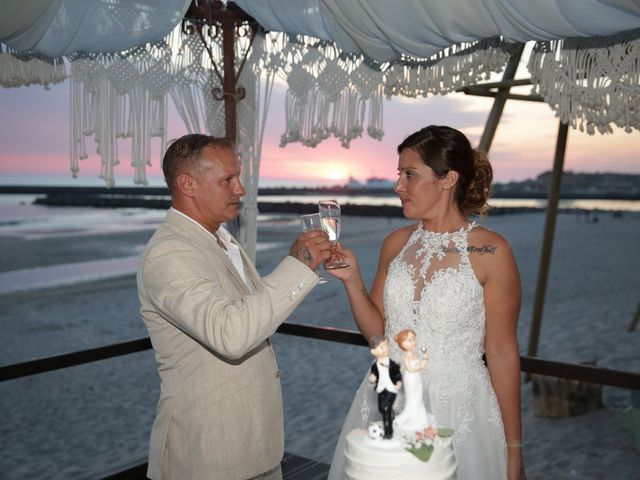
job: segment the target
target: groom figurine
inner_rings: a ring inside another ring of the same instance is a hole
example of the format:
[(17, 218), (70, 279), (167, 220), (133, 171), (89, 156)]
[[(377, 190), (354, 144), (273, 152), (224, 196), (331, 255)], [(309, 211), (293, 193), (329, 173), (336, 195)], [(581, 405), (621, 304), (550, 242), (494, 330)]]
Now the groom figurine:
[(384, 439), (391, 439), (393, 435), (393, 430), (392, 426), (393, 418), (393, 412), (392, 407), (402, 383), (402, 378), (399, 364), (390, 359), (389, 355), (390, 351), (389, 342), (387, 338), (383, 336), (373, 336), (369, 342), (370, 352), (376, 359), (371, 368), (371, 373), (369, 377), (369, 381), (375, 384), (376, 391), (378, 395), (378, 408), (383, 417)]

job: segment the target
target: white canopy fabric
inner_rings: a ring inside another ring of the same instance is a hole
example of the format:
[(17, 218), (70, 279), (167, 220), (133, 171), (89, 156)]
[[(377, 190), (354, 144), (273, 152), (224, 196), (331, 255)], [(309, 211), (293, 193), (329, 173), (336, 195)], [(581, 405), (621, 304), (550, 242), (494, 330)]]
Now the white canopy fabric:
[[(606, 36), (629, 30), (640, 28), (640, 2), (633, 0), (406, 0), (399, 2), (379, 0), (235, 0), (237, 4), (268, 30), (297, 35), (306, 35), (334, 43), (345, 52), (362, 53), (379, 62), (393, 61), (403, 55), (420, 58), (427, 58), (450, 45), (500, 36), (507, 42), (524, 42), (532, 40), (555, 40), (560, 38)], [(190, 4), (190, 0), (3, 0), (3, 14), (0, 18), (0, 41), (17, 51), (34, 51), (50, 57), (57, 57), (77, 52), (100, 53), (120, 51), (164, 38), (181, 19)]]
[(640, 2), (632, 0), (408, 0), (399, 1), (379, 0), (355, 0), (346, 2), (339, 0), (235, 0), (237, 4), (268, 30), (297, 35), (307, 35), (335, 43), (343, 51), (364, 54), (378, 62), (391, 62), (403, 56), (426, 58), (453, 44), (476, 41), (500, 36), (507, 42), (545, 41), (571, 37), (608, 36), (627, 30), (640, 28)]
[(3, 0), (2, 5), (3, 12), (0, 18), (0, 41), (15, 50), (36, 52), (49, 57), (59, 57), (77, 52), (98, 53), (113, 53), (162, 39), (181, 21), (191, 1), (188, 0)]

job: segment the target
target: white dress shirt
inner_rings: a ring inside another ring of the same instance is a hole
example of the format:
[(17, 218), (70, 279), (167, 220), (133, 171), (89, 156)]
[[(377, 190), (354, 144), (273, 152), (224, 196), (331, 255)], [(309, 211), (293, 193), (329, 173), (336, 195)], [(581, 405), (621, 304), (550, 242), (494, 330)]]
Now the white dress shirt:
[(388, 391), (394, 393), (398, 393), (398, 391), (394, 384), (392, 383), (389, 372), (389, 359), (386, 364), (382, 363), (379, 359), (376, 362), (378, 370), (378, 381), (377, 385), (376, 392), (379, 393), (386, 389)]
[(214, 237), (219, 244), (222, 244), (224, 250), (236, 270), (244, 282), (250, 290), (254, 290), (254, 288), (251, 281), (248, 281), (243, 260), (241, 255), (239, 246), (233, 242), (233, 237), (222, 224), (214, 235), (202, 225), (187, 215), (171, 206), (172, 211), (184, 217)]

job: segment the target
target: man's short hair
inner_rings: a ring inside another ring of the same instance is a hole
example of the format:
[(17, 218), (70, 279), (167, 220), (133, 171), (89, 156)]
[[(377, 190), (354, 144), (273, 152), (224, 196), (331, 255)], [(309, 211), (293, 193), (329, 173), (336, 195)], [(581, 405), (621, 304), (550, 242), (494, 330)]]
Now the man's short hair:
[(165, 180), (171, 194), (175, 191), (176, 180), (178, 176), (184, 173), (195, 174), (201, 166), (202, 152), (205, 147), (210, 146), (224, 148), (234, 151), (234, 143), (229, 139), (225, 137), (217, 137), (201, 134), (188, 134), (172, 141), (165, 152), (162, 163), (162, 167)]
[(378, 335), (373, 337), (369, 340), (369, 348), (372, 350), (376, 348), (383, 342), (388, 342), (388, 340), (386, 336), (382, 335)]

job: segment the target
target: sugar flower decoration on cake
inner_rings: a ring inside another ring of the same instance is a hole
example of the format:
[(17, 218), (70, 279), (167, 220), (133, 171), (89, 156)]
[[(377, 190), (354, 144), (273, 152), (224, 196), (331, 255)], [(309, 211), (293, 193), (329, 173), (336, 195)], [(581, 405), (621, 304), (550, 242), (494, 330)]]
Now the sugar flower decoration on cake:
[(430, 426), (421, 431), (416, 431), (413, 437), (404, 437), (407, 443), (405, 449), (422, 461), (427, 462), (430, 458), (434, 449), (434, 442), (436, 437), (445, 438), (451, 437), (453, 434), (453, 430), (448, 428), (437, 428)]

